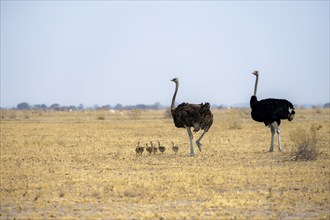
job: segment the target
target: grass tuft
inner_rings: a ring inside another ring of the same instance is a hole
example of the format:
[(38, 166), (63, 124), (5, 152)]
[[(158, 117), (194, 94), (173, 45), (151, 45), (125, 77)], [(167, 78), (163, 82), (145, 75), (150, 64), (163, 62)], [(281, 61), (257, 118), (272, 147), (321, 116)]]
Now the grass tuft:
[(305, 129), (299, 128), (301, 129), (296, 129), (291, 135), (291, 139), (294, 143), (294, 148), (287, 159), (293, 161), (311, 161), (316, 160), (319, 153), (317, 149), (317, 141), (318, 143), (316, 131), (318, 129), (313, 125), (312, 125), (309, 132), (308, 133)]
[(240, 130), (242, 129), (242, 125), (240, 121), (236, 120), (232, 119), (234, 120), (230, 120), (229, 123), (229, 129)]

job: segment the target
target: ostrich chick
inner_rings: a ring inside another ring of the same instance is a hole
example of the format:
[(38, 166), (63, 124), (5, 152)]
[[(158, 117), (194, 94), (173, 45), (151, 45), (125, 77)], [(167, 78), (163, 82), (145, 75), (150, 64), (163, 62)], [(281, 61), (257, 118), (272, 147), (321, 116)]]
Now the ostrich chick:
[(158, 143), (158, 147), (159, 151), (163, 154), (165, 152), (166, 148), (165, 146), (161, 146), (159, 140)]
[(136, 154), (140, 154), (141, 155), (143, 153), (144, 149), (144, 147), (140, 146), (140, 141), (139, 141), (137, 146), (135, 150), (136, 152)]
[(174, 142), (172, 142), (172, 149), (175, 153), (176, 155), (178, 151), (179, 149), (179, 147), (174, 145)]
[(156, 146), (154, 146), (152, 142), (150, 142), (152, 149), (152, 151), (155, 155), (157, 153), (158, 149)]
[(150, 155), (152, 153), (153, 149), (150, 145), (149, 147), (147, 143), (146, 144), (146, 150), (149, 154)]

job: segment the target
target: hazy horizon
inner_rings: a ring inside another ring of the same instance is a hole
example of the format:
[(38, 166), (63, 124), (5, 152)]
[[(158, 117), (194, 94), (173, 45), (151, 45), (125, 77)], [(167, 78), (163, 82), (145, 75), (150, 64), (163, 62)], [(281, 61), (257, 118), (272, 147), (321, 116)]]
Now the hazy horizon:
[(22, 102), (26, 102), (31, 105), (42, 104), (79, 105), (90, 106), (115, 105), (119, 103), (123, 105), (152, 104), (159, 102), (163, 105), (169, 105), (174, 91), (174, 83), (169, 80), (175, 77), (180, 78), (180, 86), (176, 101), (195, 103), (207, 102), (218, 105), (233, 105), (239, 103), (248, 103), (253, 91), (255, 79), (251, 72), (258, 69), (260, 74), (257, 99), (272, 98), (285, 98), (295, 104), (323, 104), (329, 102), (329, 1), (175, 1), (5, 1), (1, 1), (1, 107), (13, 107)]
[[(82, 107), (82, 109), (97, 109), (101, 108), (108, 109), (117, 109), (117, 105), (122, 106), (118, 108), (121, 109), (154, 109), (156, 105), (158, 109), (170, 108), (171, 103), (162, 103), (158, 102), (150, 103), (134, 103), (125, 105), (121, 103), (117, 103), (113, 105), (105, 103), (104, 104), (100, 104), (86, 105), (82, 103), (76, 104), (63, 104), (55, 102), (50, 104), (40, 103), (29, 103), (24, 101), (12, 106), (0, 106), (0, 108), (5, 109), (16, 109), (19, 104), (25, 103), (29, 104), (30, 109), (43, 109), (42, 105), (46, 105), (47, 109), (51, 109), (52, 105), (59, 105), (59, 109), (67, 109), (71, 107), (74, 107), (78, 109)], [(217, 103), (210, 103), (211, 108), (250, 108), (249, 99), (248, 102), (242, 103), (233, 103), (229, 104)], [(300, 108), (310, 108), (319, 107), (323, 108), (325, 104), (329, 104), (330, 102), (324, 103), (294, 103), (294, 106)], [(176, 102), (176, 106), (182, 102)], [(198, 104), (200, 103), (195, 103)]]

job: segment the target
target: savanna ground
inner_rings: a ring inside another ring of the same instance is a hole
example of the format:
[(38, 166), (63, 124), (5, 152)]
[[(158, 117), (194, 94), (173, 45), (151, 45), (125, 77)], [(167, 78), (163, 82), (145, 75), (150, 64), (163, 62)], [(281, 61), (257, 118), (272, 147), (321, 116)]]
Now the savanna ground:
[[(170, 118), (164, 118), (164, 111), (155, 111), (112, 113), (108, 111), (69, 112), (35, 111), (16, 111), (2, 110), (1, 115), (1, 178), (0, 194), (1, 198), (0, 219), (246, 219), (330, 219), (330, 163), (329, 159), (330, 129), (330, 111), (326, 109), (301, 110), (297, 109), (295, 119), (291, 122), (283, 121), (281, 125), (283, 152), (279, 152), (276, 144), (274, 153), (268, 153), (271, 132), (263, 124), (250, 120), (250, 110), (233, 110), (214, 110), (214, 124), (203, 140), (203, 151), (199, 152), (195, 147), (195, 157), (189, 157), (189, 140), (185, 129), (177, 129)], [(318, 157), (312, 161), (296, 161), (288, 159), (295, 147), (295, 140), (302, 138), (311, 126), (318, 127), (316, 132)], [(168, 148), (164, 154), (149, 155), (146, 151), (141, 155), (136, 155), (135, 150), (138, 140), (142, 144), (159, 141)], [(170, 148), (172, 141), (180, 147), (176, 156)]]

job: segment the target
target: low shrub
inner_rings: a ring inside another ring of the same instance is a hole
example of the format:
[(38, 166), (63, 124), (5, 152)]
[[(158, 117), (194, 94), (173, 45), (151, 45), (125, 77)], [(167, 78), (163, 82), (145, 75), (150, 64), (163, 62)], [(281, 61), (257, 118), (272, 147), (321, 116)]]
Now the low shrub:
[(291, 140), (292, 140), (294, 144), (294, 148), (291, 152), (287, 159), (289, 160), (298, 161), (309, 161), (316, 160), (318, 155), (317, 144), (318, 140), (317, 139), (317, 132), (316, 134), (317, 128), (313, 125), (312, 125), (309, 132), (302, 128), (298, 129), (291, 134)]
[(98, 117), (97, 115), (97, 120), (105, 120), (105, 116), (101, 115), (99, 115)]

